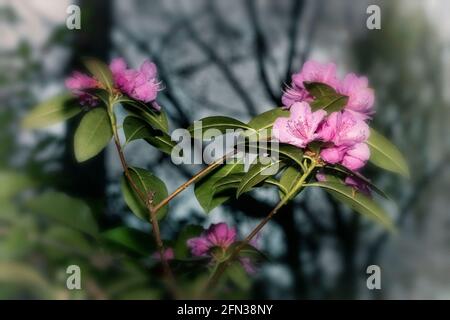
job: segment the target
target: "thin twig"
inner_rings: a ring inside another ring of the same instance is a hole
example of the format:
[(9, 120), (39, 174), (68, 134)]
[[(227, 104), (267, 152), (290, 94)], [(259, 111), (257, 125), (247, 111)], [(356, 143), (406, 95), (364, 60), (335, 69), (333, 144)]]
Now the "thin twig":
[(168, 288), (174, 297), (178, 297), (178, 292), (175, 279), (169, 264), (164, 254), (165, 250), (161, 236), (158, 221), (156, 215), (157, 211), (155, 211), (152, 205), (152, 196), (148, 195), (144, 195), (134, 181), (129, 171), (129, 167), (122, 149), (119, 136), (117, 131), (117, 127), (114, 112), (112, 109), (114, 102), (110, 102), (110, 109), (109, 111), (111, 124), (113, 129), (113, 136), (115, 144), (125, 176), (132, 188), (137, 194), (149, 212), (150, 221), (152, 225), (153, 233), (160, 257), (163, 268), (163, 270)]
[(223, 163), (225, 160), (227, 158), (235, 153), (234, 149), (233, 152), (225, 155), (219, 159), (209, 165), (196, 174), (191, 178), (187, 181), (181, 185), (172, 193), (153, 208), (154, 211), (157, 212), (165, 205), (168, 203), (176, 196), (184, 190), (193, 183), (194, 183), (207, 174), (212, 171)]

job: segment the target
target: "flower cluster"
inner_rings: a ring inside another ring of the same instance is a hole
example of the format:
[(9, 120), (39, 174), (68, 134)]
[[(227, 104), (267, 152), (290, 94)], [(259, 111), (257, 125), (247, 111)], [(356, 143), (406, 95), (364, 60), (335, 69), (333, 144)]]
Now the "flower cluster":
[[(224, 223), (217, 224), (213, 224), (198, 237), (192, 238), (187, 241), (187, 244), (190, 249), (193, 256), (204, 257), (209, 257), (216, 260), (219, 257), (215, 256), (214, 249), (218, 249), (220, 255), (224, 255), (226, 251), (237, 239), (237, 233), (235, 227), (229, 227)], [(250, 274), (256, 272), (255, 267), (248, 257), (241, 257), (239, 260), (246, 271)], [(255, 245), (254, 242), (251, 244)]]
[[(161, 88), (160, 83), (157, 79), (157, 69), (154, 63), (147, 60), (143, 62), (139, 69), (128, 69), (124, 59), (122, 58), (117, 58), (112, 60), (109, 66), (113, 77), (114, 86), (117, 91), (136, 100), (151, 104), (154, 109), (159, 110), (160, 108), (156, 101), (157, 93)], [(89, 93), (88, 90), (93, 89), (102, 88), (101, 83), (95, 78), (79, 72), (74, 72), (65, 82), (66, 87), (75, 95), (79, 98), (81, 104), (86, 105), (95, 106), (98, 102), (97, 98)]]
[[(340, 82), (336, 75), (336, 66), (332, 64), (322, 64), (312, 61), (307, 61), (299, 74), (293, 74), (291, 87), (284, 93), (282, 100), (284, 107), (290, 110), (290, 117), (281, 117), (276, 120), (273, 127), (273, 137), (281, 142), (291, 144), (304, 149), (313, 141), (319, 141), (323, 143), (320, 154), (321, 158), (326, 162), (332, 164), (340, 164), (353, 171), (361, 169), (370, 157), (370, 151), (366, 143), (370, 133), (367, 122), (373, 114), (374, 95), (373, 90), (368, 87), (368, 80), (364, 77), (359, 77), (353, 74), (349, 74)], [(323, 83), (333, 88), (337, 93), (348, 97), (348, 101), (342, 110), (328, 115), (324, 110), (312, 111), (310, 104), (314, 99), (304, 86), (308, 82), (314, 82)]]

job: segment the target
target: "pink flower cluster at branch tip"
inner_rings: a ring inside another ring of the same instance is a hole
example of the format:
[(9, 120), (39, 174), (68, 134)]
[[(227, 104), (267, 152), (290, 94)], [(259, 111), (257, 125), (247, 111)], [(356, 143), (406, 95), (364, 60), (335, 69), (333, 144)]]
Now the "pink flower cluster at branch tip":
[(79, 99), (81, 104), (84, 105), (94, 106), (98, 104), (98, 99), (94, 96), (86, 92), (86, 90), (98, 88), (101, 86), (98, 81), (92, 77), (77, 71), (75, 71), (70, 77), (65, 80), (65, 86)]
[(336, 71), (336, 65), (332, 63), (324, 64), (311, 60), (306, 62), (300, 72), (293, 75), (290, 87), (287, 88), (282, 97), (282, 102), (284, 107), (289, 108), (296, 102), (303, 102), (301, 101), (311, 102), (313, 99), (305, 89), (304, 82), (317, 82), (326, 84), (333, 88), (337, 93), (348, 96), (348, 102), (345, 109), (364, 119), (370, 118), (373, 114), (374, 97), (374, 93), (372, 89), (368, 87), (368, 81), (366, 77), (359, 77), (353, 73), (346, 75), (342, 81), (337, 78)]
[[(150, 104), (155, 109), (160, 111), (160, 107), (156, 101), (157, 93), (161, 88), (160, 83), (157, 79), (157, 70), (156, 65), (148, 60), (144, 61), (138, 70), (132, 69), (128, 69), (124, 59), (122, 58), (117, 58), (112, 60), (109, 67), (113, 75), (114, 85), (115, 89), (132, 98)], [(74, 72), (65, 82), (66, 87), (75, 95), (79, 98), (82, 104), (94, 106), (98, 103), (98, 99), (86, 91), (90, 89), (101, 88), (101, 84), (94, 78), (79, 72)]]
[(147, 103), (151, 102), (153, 107), (158, 110), (160, 109), (159, 105), (156, 102), (157, 92), (161, 89), (160, 84), (157, 79), (157, 70), (156, 65), (148, 60), (144, 61), (138, 70), (132, 69), (128, 69), (125, 60), (122, 58), (116, 58), (111, 61), (110, 65), (111, 73), (112, 71), (115, 86), (122, 92), (134, 99)]
[[(219, 248), (224, 251), (227, 250), (232, 243), (236, 242), (237, 238), (237, 233), (235, 227), (229, 227), (224, 223), (220, 223), (218, 224), (213, 224), (198, 237), (192, 238), (187, 241), (187, 244), (191, 251), (192, 255), (197, 256), (212, 257), (212, 249)], [(250, 259), (246, 257), (241, 257), (239, 260), (246, 271), (250, 274), (255, 272), (256, 270), (254, 265)], [(253, 246), (254, 242), (251, 243)]]
[(211, 249), (215, 247), (221, 248), (225, 250), (234, 242), (236, 241), (236, 229), (233, 227), (229, 227), (224, 223), (220, 223), (218, 224), (212, 224), (208, 229), (203, 232), (201, 236), (194, 238), (188, 240), (187, 244), (191, 251), (194, 256), (208, 256)]
[[(373, 90), (368, 87), (368, 81), (366, 77), (359, 77), (354, 74), (347, 74), (341, 82), (336, 75), (336, 67), (333, 63), (323, 64), (313, 61), (307, 61), (299, 73), (293, 75), (291, 85), (281, 98), (284, 106), (290, 110), (290, 116), (277, 118), (273, 126), (273, 135), (278, 141), (294, 145), (300, 148), (306, 148), (311, 142), (318, 141), (322, 143), (320, 154), (321, 159), (330, 164), (340, 164), (353, 171), (358, 171), (365, 165), (371, 155), (367, 142), (370, 132), (367, 122), (373, 114), (374, 94)], [(348, 101), (342, 110), (328, 115), (324, 110), (312, 111), (310, 104), (314, 99), (305, 88), (305, 82), (316, 82), (326, 84), (334, 89), (337, 93), (348, 96)], [(355, 180), (347, 179), (347, 184), (356, 186)]]

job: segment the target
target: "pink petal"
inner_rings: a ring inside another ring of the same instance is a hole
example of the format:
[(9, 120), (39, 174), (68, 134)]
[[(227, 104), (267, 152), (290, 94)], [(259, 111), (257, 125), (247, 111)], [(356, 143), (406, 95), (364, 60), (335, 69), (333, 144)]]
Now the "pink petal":
[(187, 241), (187, 246), (191, 249), (191, 253), (195, 256), (205, 256), (212, 247), (211, 243), (210, 243), (206, 237), (202, 236), (199, 237), (193, 238), (192, 238)]
[(330, 147), (328, 148), (321, 149), (320, 156), (325, 162), (332, 164), (335, 164), (341, 162), (344, 156), (345, 152), (345, 147)]
[(293, 75), (292, 79), (294, 84), (300, 87), (303, 87), (303, 82), (318, 82), (326, 84), (336, 89), (338, 85), (338, 80), (336, 76), (336, 64), (332, 63), (323, 64), (313, 60), (309, 60), (304, 64), (302, 69), (300, 73)]
[(373, 108), (374, 102), (374, 93), (372, 89), (368, 87), (368, 81), (366, 77), (359, 77), (352, 73), (347, 75), (341, 83), (338, 88), (338, 92), (349, 97), (349, 100), (347, 104), (346, 109), (358, 113), (361, 118), (364, 119), (370, 118), (370, 117), (374, 112)]
[(116, 58), (112, 60), (109, 66), (112, 73), (115, 74), (120, 73), (125, 71), (127, 67), (125, 60), (122, 58)]
[(211, 244), (222, 247), (223, 248), (227, 248), (230, 244), (234, 242), (236, 238), (236, 228), (230, 228), (224, 223), (218, 223), (220, 224), (215, 224), (210, 227), (207, 232), (207, 238)]
[(140, 71), (145, 75), (147, 80), (152, 79), (156, 77), (157, 70), (156, 65), (148, 60), (145, 60), (142, 64), (140, 68)]
[(342, 160), (342, 165), (346, 167), (351, 170), (356, 171), (363, 167), (370, 158), (370, 150), (366, 143), (359, 143), (347, 150)]

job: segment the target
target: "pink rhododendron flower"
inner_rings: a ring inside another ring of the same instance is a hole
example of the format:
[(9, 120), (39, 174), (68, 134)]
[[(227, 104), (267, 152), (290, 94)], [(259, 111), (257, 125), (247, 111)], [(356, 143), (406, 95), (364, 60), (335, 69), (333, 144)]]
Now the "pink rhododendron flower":
[(301, 148), (306, 148), (307, 144), (315, 140), (319, 137), (317, 130), (322, 121), (326, 115), (325, 110), (320, 110), (312, 112), (308, 103), (304, 102), (298, 102), (293, 104), (290, 110), (290, 117), (281, 117), (276, 120), (273, 126), (273, 136), (281, 142), (291, 144)]
[(370, 152), (369, 148), (366, 143), (358, 143), (352, 146), (334, 146), (322, 149), (320, 153), (321, 158), (326, 162), (331, 164), (335, 164), (339, 163), (352, 171), (356, 171), (362, 168), (370, 158)]
[[(174, 259), (174, 253), (173, 249), (169, 247), (170, 248), (166, 248), (163, 255), (164, 255), (164, 259), (168, 261)], [(160, 253), (159, 252), (155, 252), (152, 256), (154, 259), (160, 261), (161, 259)]]
[(94, 78), (80, 72), (76, 71), (69, 77), (65, 81), (65, 85), (74, 95), (78, 97), (82, 105), (88, 105), (93, 106), (97, 105), (98, 101), (96, 97), (85, 92), (85, 90), (99, 88), (99, 82)]
[(285, 107), (289, 108), (296, 102), (300, 102), (305, 101), (310, 102), (312, 98), (304, 87), (304, 82), (318, 82), (326, 84), (336, 89), (338, 85), (338, 80), (336, 76), (336, 65), (332, 63), (324, 64), (311, 60), (304, 64), (301, 71), (293, 75), (291, 85), (285, 92), (282, 97), (282, 102)]
[(370, 132), (369, 126), (361, 119), (349, 112), (346, 111), (342, 112), (334, 112), (330, 114), (320, 128), (319, 133), (322, 140), (326, 142), (332, 142), (335, 146), (352, 145), (365, 141), (368, 139)]
[[(191, 251), (194, 256), (211, 256), (211, 249), (216, 248), (220, 248), (225, 251), (229, 246), (237, 240), (237, 233), (235, 227), (229, 227), (224, 223), (220, 223), (218, 224), (213, 224), (198, 237), (192, 238), (187, 241), (187, 244)], [(239, 260), (245, 270), (250, 274), (255, 273), (256, 267), (248, 257), (240, 257)], [(256, 240), (255, 240), (250, 243), (254, 246)]]
[(364, 142), (369, 138), (370, 130), (366, 122), (359, 117), (347, 111), (335, 112), (329, 115), (325, 122), (321, 126), (319, 130), (320, 137), (324, 142), (331, 143), (331, 146), (323, 148), (320, 154), (322, 159), (326, 162), (332, 164), (340, 163), (351, 170), (357, 170), (364, 166), (370, 156), (370, 151), (368, 147)]
[(194, 256), (205, 256), (209, 255), (209, 250), (215, 247), (219, 247), (223, 249), (227, 249), (232, 243), (236, 241), (236, 229), (233, 227), (229, 227), (224, 223), (220, 223), (211, 225), (209, 229), (203, 232), (201, 236), (194, 238), (188, 240), (187, 244), (191, 251)]
[(368, 79), (365, 77), (359, 77), (352, 73), (345, 76), (344, 80), (340, 83), (337, 90), (340, 94), (348, 96), (348, 102), (344, 109), (352, 112), (363, 119), (367, 119), (371, 117), (374, 112), (373, 108), (374, 102), (374, 93), (372, 89), (368, 87)]
[(138, 70), (132, 69), (127, 69), (127, 66), (123, 58), (115, 58), (110, 64), (110, 68), (113, 75), (115, 86), (123, 93), (135, 99), (146, 103), (151, 102), (153, 107), (158, 110), (161, 109), (155, 100), (160, 89), (160, 84), (157, 79), (157, 70), (155, 64), (148, 60), (144, 61)]
[(65, 84), (66, 86), (69, 90), (80, 91), (87, 89), (98, 88), (99, 84), (97, 80), (87, 75), (77, 71), (73, 72), (72, 76), (66, 79)]

